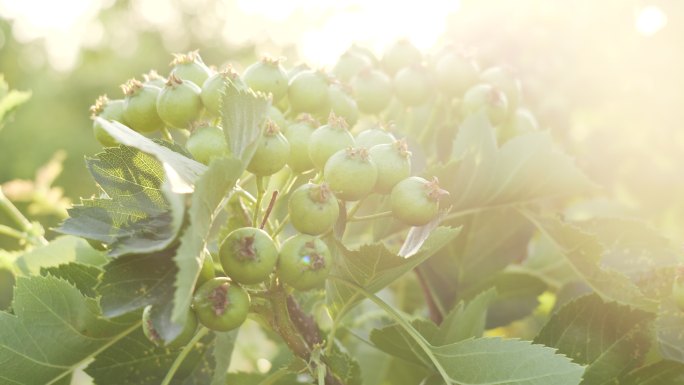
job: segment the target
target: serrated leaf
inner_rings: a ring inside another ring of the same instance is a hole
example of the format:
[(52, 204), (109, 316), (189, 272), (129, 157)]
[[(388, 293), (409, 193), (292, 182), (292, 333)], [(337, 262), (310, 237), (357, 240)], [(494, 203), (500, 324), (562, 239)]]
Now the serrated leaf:
[(73, 285), (84, 295), (88, 297), (95, 298), (97, 295), (95, 288), (99, 281), (99, 277), (103, 270), (95, 266), (71, 262), (73, 263), (64, 264), (57, 266), (41, 268), (40, 275), (48, 275), (65, 280)]
[(210, 385), (222, 385), (226, 384), (227, 375), (235, 345), (238, 330), (227, 332), (215, 332), (215, 341), (212, 352), (212, 356), (215, 363), (214, 372)]
[(581, 279), (564, 256), (563, 251), (557, 247), (554, 241), (541, 233), (530, 241), (528, 248), (528, 255), (522, 263), (511, 267), (513, 271), (518, 271), (537, 276), (554, 289), (559, 290), (567, 284)]
[(94, 158), (87, 160), (88, 166), (104, 195), (99, 198), (82, 200), (81, 204), (69, 210), (70, 217), (56, 231), (102, 242), (110, 246), (109, 255), (116, 257), (127, 254), (152, 252), (164, 249), (175, 239), (182, 225), (184, 210), (182, 196), (170, 192), (166, 186), (164, 172), (160, 163), (153, 157), (130, 147), (121, 146), (108, 148)]
[(555, 244), (580, 277), (599, 295), (606, 301), (614, 301), (650, 312), (657, 312), (657, 302), (645, 296), (635, 284), (626, 276), (617, 271), (599, 265), (600, 260), (606, 251), (603, 245), (592, 235), (587, 233), (576, 227), (554, 218), (538, 218), (531, 214), (525, 214), (537, 228)]
[(179, 194), (190, 193), (194, 190), (194, 184), (197, 178), (206, 170), (206, 166), (196, 161), (176, 152), (165, 146), (159, 144), (124, 125), (119, 122), (106, 120), (97, 116), (95, 120), (99, 124), (118, 142), (126, 146), (138, 149), (140, 151), (150, 155), (155, 158), (160, 162), (168, 180), (172, 191)]
[(67, 235), (58, 237), (46, 245), (37, 247), (18, 256), (15, 262), (20, 271), (25, 275), (36, 275), (44, 268), (52, 267), (73, 262), (94, 266), (100, 266), (106, 263), (107, 260), (104, 252), (93, 249), (86, 240), (76, 237)]
[(622, 385), (661, 385), (665, 384), (670, 385), (684, 385), (684, 364), (672, 361), (659, 361), (654, 363), (637, 369), (625, 376), (620, 383)]
[(479, 294), (466, 304), (462, 301), (448, 313), (442, 322), (439, 328), (440, 332), (439, 335), (438, 344), (446, 344), (458, 342), (473, 337), (480, 338), (484, 332), (487, 315), (487, 310), (491, 303), (496, 299), (497, 295), (496, 289), (491, 288)]
[(518, 136), (505, 143), (500, 149), (496, 147), (495, 129), (489, 122), (484, 113), (468, 116), (461, 125), (454, 143), (451, 163), (435, 171), (443, 185), (450, 193), (449, 198), (453, 205), (452, 213), (465, 212), (474, 209), (484, 209), (526, 204), (542, 199), (576, 195), (592, 190), (594, 186), (574, 164), (572, 159), (558, 150), (548, 132), (535, 132)]
[(221, 116), (221, 123), (231, 155), (242, 162), (242, 171), (250, 162), (263, 135), (265, 128), (265, 119), (271, 103), (269, 99), (262, 94), (257, 94), (249, 89), (238, 87), (233, 83), (229, 81), (224, 88), (224, 93), (222, 97)]
[(66, 281), (50, 276), (35, 276), (31, 277), (20, 277), (17, 282), (13, 307), (16, 315), (0, 311), (0, 379), (3, 383), (24, 385), (45, 384), (56, 384), (95, 355), (118, 341), (139, 327), (139, 323), (129, 323), (109, 321), (101, 318), (99, 309), (95, 300), (84, 297), (76, 288)]
[(565, 354), (578, 364), (588, 365), (582, 383), (594, 385), (614, 383), (629, 372), (641, 365), (650, 346), (650, 324), (653, 318), (652, 314), (617, 304), (604, 302), (595, 294), (582, 297), (567, 304), (554, 314), (533, 342), (557, 348), (559, 353)]
[(173, 278), (178, 270), (172, 259), (175, 250), (165, 250), (161, 252), (142, 255), (130, 255), (118, 258), (104, 266), (104, 272), (101, 283), (97, 290), (102, 297), (100, 302), (105, 316), (111, 318), (141, 309), (145, 306), (153, 304), (162, 304), (166, 306), (172, 306), (173, 286)]
[(528, 341), (494, 338), (479, 338), (466, 340), (453, 344), (436, 347), (432, 350), (437, 360), (443, 367), (451, 380), (459, 384), (481, 385), (490, 384), (539, 385), (553, 384), (558, 385), (579, 385), (584, 368), (571, 362), (568, 358), (554, 353), (554, 349), (540, 345), (533, 345)]
[[(365, 245), (358, 250), (348, 250), (341, 244), (336, 242), (332, 248), (334, 256), (334, 264), (331, 274), (351, 281), (363, 287), (369, 292), (374, 293), (385, 287), (426, 260), (457, 236), (460, 229), (455, 229), (444, 227), (438, 227), (430, 233), (429, 237), (423, 242), (420, 250), (409, 258), (403, 258), (388, 251), (383, 244)], [(326, 282), (326, 292), (328, 307), (335, 317), (341, 316), (355, 304), (363, 298), (358, 292), (331, 279)]]
[[(373, 329), (370, 334), (370, 340), (377, 348), (386, 353), (417, 365), (422, 365), (431, 369), (432, 365), (428, 357), (425, 353), (409, 334), (398, 324), (394, 324), (378, 329)], [(411, 325), (425, 340), (439, 346), (440, 334), (440, 329), (433, 322), (423, 319), (416, 319), (411, 322)]]
[[(95, 359), (86, 369), (86, 373), (93, 377), (97, 385), (157, 385), (161, 383), (180, 351), (160, 348), (151, 343), (144, 335), (141, 328), (137, 328), (135, 332), (122, 339), (98, 355)], [(215, 336), (210, 332), (200, 340), (185, 358), (171, 380), (170, 385), (205, 385), (210, 383), (214, 371), (215, 363), (211, 354), (215, 344)]]
[(234, 373), (229, 373), (226, 380), (225, 385), (293, 385), (309, 383), (311, 381), (303, 382), (298, 381), (297, 374), (293, 372), (279, 371), (275, 379), (273, 374), (247, 373), (242, 372)]
[(540, 279), (532, 275), (524, 273), (503, 271), (495, 276), (490, 280), (485, 282), (481, 287), (495, 287), (498, 293), (497, 297), (490, 305), (487, 315), (486, 328), (493, 328), (507, 325), (514, 321), (521, 319), (530, 315), (538, 307), (539, 303), (538, 298), (547, 288), (546, 284)]
[(181, 321), (190, 305), (193, 290), (203, 262), (210, 231), (226, 200), (230, 195), (242, 171), (240, 162), (231, 158), (223, 158), (212, 162), (207, 172), (197, 180), (196, 189), (193, 195), (188, 213), (190, 222), (180, 239), (180, 245), (175, 253), (174, 260), (178, 270), (175, 280), (175, 290), (173, 300), (173, 307), (172, 320)]
[(662, 301), (658, 310), (655, 326), (656, 338), (659, 350), (661, 354), (665, 359), (684, 363), (684, 314), (672, 299), (667, 299)]

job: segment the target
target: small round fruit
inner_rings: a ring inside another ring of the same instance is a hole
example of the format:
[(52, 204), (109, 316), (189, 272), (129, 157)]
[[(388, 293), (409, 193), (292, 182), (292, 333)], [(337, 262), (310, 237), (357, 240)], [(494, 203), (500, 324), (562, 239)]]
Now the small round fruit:
[(155, 86), (161, 89), (165, 87), (167, 81), (168, 80), (163, 77), (155, 70), (151, 70), (147, 73), (143, 75), (143, 83), (149, 85)]
[(299, 187), (291, 194), (288, 204), (288, 209), (292, 226), (299, 232), (312, 235), (318, 235), (331, 230), (339, 215), (339, 206), (336, 198), (325, 183), (320, 185), (308, 183)]
[(325, 242), (318, 238), (304, 234), (298, 234), (288, 239), (282, 244), (278, 263), (277, 274), (281, 281), (298, 290), (308, 290), (322, 286), (329, 274), (332, 266), (332, 256)]
[(250, 305), (250, 299), (248, 294), (239, 286), (226, 277), (216, 277), (202, 285), (195, 293), (193, 297), (193, 307), (200, 323), (211, 330), (220, 331), (228, 331), (239, 327), (246, 319)]
[(368, 149), (351, 147), (339, 151), (330, 157), (325, 165), (323, 175), (330, 188), (337, 197), (343, 200), (350, 201), (358, 200), (369, 194), (373, 189), (376, 183), (378, 175), (377, 167), (370, 157)]
[(410, 160), (411, 152), (409, 151), (405, 140), (400, 140), (390, 144), (381, 144), (374, 146), (370, 149), (370, 157), (377, 166), (378, 174), (374, 190), (381, 194), (389, 194), (394, 186), (401, 181), (409, 177), (411, 170), (411, 164)]
[(243, 284), (255, 284), (263, 282), (267, 279), (272, 272), (277, 262), (278, 252), (275, 243), (267, 233), (261, 229), (250, 227), (243, 227), (233, 231), (222, 241), (219, 251), (219, 257), (225, 273), (234, 281)]
[(381, 62), (382, 67), (388, 74), (393, 75), (401, 69), (421, 62), (422, 58), (421, 52), (407, 39), (401, 39), (390, 45), (384, 53)]
[(143, 133), (151, 133), (164, 127), (164, 123), (161, 119), (157, 111), (156, 102), (161, 89), (149, 85), (145, 85), (138, 80), (132, 79), (127, 82), (122, 88), (126, 96), (124, 102), (123, 117), (129, 127), (134, 130)]
[(267, 113), (267, 117), (271, 120), (280, 128), (286, 127), (288, 124), (287, 120), (281, 110), (274, 106), (270, 106)]
[(198, 288), (211, 279), (215, 278), (216, 274), (214, 263), (211, 255), (207, 251), (203, 262), (196, 282), (195, 287)]
[(372, 114), (378, 113), (385, 109), (390, 103), (392, 96), (392, 86), (391, 79), (381, 71), (372, 69), (367, 69), (360, 72), (352, 81), (352, 86), (359, 110), (365, 113)]
[(284, 167), (290, 155), (290, 146), (287, 140), (280, 131), (277, 125), (272, 120), (267, 120), (266, 124), (266, 128), (262, 139), (258, 145), (255, 152), (246, 169), (250, 172), (258, 176), (268, 176), (276, 173)]
[[(123, 99), (115, 100), (109, 100), (106, 95), (102, 95), (97, 99), (95, 103), (90, 109), (91, 117), (100, 117), (107, 120), (113, 120), (125, 124), (123, 113), (125, 103)], [(105, 147), (110, 147), (118, 145), (115, 139), (97, 122), (93, 120), (93, 130), (95, 138)]]
[(313, 164), (319, 169), (323, 169), (327, 160), (335, 153), (340, 150), (354, 145), (354, 139), (348, 129), (348, 125), (344, 119), (336, 116), (331, 113), (328, 123), (317, 128), (311, 135), (309, 139), (308, 152)]
[(332, 71), (336, 78), (346, 83), (348, 82), (361, 71), (365, 69), (373, 66), (373, 62), (365, 55), (349, 50), (340, 56)]
[(205, 65), (200, 56), (198, 51), (192, 51), (185, 54), (174, 54), (174, 58), (171, 63), (172, 69), (171, 74), (176, 75), (179, 79), (188, 80), (201, 87), (204, 83), (213, 73), (211, 69)]
[(450, 51), (442, 55), (438, 60), (435, 66), (436, 84), (444, 94), (450, 97), (457, 97), (463, 95), (467, 90), (478, 82), (479, 70), (477, 63), (471, 59), (462, 54)]
[(293, 111), (300, 112), (318, 113), (326, 110), (329, 105), (329, 97), (328, 93), (329, 81), (328, 77), (323, 71), (306, 70), (302, 70), (292, 77), (289, 82), (288, 89), (288, 100)]
[(317, 127), (316, 121), (309, 115), (304, 114), (296, 122), (287, 126), (283, 133), (290, 145), (290, 151), (287, 163), (294, 173), (301, 173), (313, 169), (314, 165), (309, 155), (308, 148), (310, 137)]
[(200, 95), (201, 89), (194, 83), (190, 81), (185, 81), (172, 74), (169, 78), (165, 86), (159, 94), (156, 101), (157, 111), (160, 117), (165, 124), (170, 127), (182, 129), (188, 128), (200, 116), (203, 107)]
[(428, 181), (420, 177), (413, 176), (403, 180), (396, 184), (392, 190), (390, 198), (392, 214), (398, 220), (412, 226), (422, 226), (428, 223), (437, 216), (439, 208), (439, 199), (443, 195), (448, 193), (440, 188), (436, 180)]
[(510, 69), (501, 67), (493, 67), (483, 71), (480, 75), (480, 82), (491, 84), (504, 93), (508, 102), (509, 111), (514, 111), (518, 108), (522, 95), (522, 89), (520, 80), (516, 78)]
[(356, 102), (352, 97), (350, 93), (350, 90), (341, 84), (335, 83), (330, 86), (329, 91), (330, 108), (333, 113), (338, 116), (343, 117), (349, 126), (353, 126), (358, 120), (359, 112)]
[(428, 99), (432, 91), (431, 78), (425, 67), (420, 65), (413, 65), (415, 66), (406, 67), (398, 71), (395, 76), (393, 81), (395, 93), (398, 99), (407, 106), (416, 106), (425, 103)]
[(228, 152), (228, 149), (223, 131), (220, 128), (212, 126), (203, 126), (194, 130), (188, 139), (186, 145), (187, 149), (196, 160), (204, 164), (209, 164), (210, 161), (215, 158), (224, 155)]
[(395, 142), (395, 137), (382, 126), (377, 126), (372, 128), (362, 131), (358, 133), (355, 139), (355, 145), (359, 147), (371, 148), (376, 145), (381, 144), (390, 144)]
[(148, 305), (143, 309), (142, 322), (143, 332), (146, 337), (157, 346), (164, 347), (171, 349), (177, 349), (182, 347), (191, 341), (197, 329), (198, 323), (194, 310), (188, 309), (183, 327), (179, 334), (171, 341), (166, 344), (158, 329), (154, 322), (155, 317), (154, 316), (158, 309), (155, 305)]
[(271, 93), (273, 103), (276, 103), (287, 94), (288, 84), (288, 78), (285, 70), (280, 63), (280, 59), (264, 58), (260, 61), (256, 62), (248, 67), (243, 74), (243, 79), (246, 84), (255, 91), (259, 91), (267, 94)]
[(492, 124), (497, 126), (505, 121), (508, 113), (508, 105), (506, 97), (504, 93), (493, 86), (488, 84), (479, 84), (469, 89), (464, 96), (461, 105), (461, 112), (465, 116), (477, 113), (483, 110)]
[(220, 111), (222, 92), (228, 81), (232, 82), (236, 87), (241, 88), (245, 86), (237, 73), (230, 67), (229, 67), (221, 71), (210, 76), (203, 84), (200, 96), (203, 104), (209, 112), (216, 116), (220, 116)]

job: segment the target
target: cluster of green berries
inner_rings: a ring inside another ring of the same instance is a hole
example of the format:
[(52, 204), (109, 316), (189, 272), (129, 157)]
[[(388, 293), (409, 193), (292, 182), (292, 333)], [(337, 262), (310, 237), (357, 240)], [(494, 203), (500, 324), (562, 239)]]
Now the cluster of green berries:
[[(171, 348), (184, 345), (193, 337), (199, 324), (220, 332), (233, 329), (244, 323), (250, 308), (249, 287), (277, 279), (277, 283), (296, 290), (309, 290), (322, 287), (332, 267), (332, 255), (324, 239), (339, 220), (347, 202), (359, 201), (374, 193), (388, 200), (391, 216), (407, 226), (424, 226), (438, 217), (441, 197), (447, 193), (436, 181), (413, 175), (410, 150), (406, 139), (396, 139), (402, 131), (382, 123), (381, 115), (398, 104), (401, 108), (419, 108), (442, 98), (462, 116), (483, 111), (496, 127), (518, 126), (512, 131), (521, 132), (520, 126), (536, 128), (533, 116), (518, 107), (521, 86), (509, 73), (498, 67), (481, 71), (472, 59), (451, 49), (432, 57), (425, 56), (408, 41), (400, 41), (388, 48), (379, 60), (369, 51), (354, 46), (344, 53), (330, 72), (299, 66), (286, 70), (280, 59), (265, 58), (252, 64), (240, 75), (230, 67), (217, 71), (205, 65), (197, 52), (175, 55), (167, 78), (152, 70), (140, 80), (131, 79), (122, 86), (124, 97), (115, 101), (101, 96), (91, 109), (92, 115), (119, 122), (144, 135), (172, 129), (187, 135), (176, 135), (195, 160), (205, 164), (229, 152), (220, 117), (223, 91), (227, 84), (269, 95), (272, 103), (263, 124), (263, 135), (246, 170), (258, 179), (271, 176), (287, 168), (292, 176), (310, 175), (310, 181), (282, 194), (287, 200), (287, 218), (296, 234), (279, 244), (264, 230), (254, 227), (242, 227), (232, 231), (218, 243), (218, 257), (223, 273), (216, 274), (212, 259), (204, 262), (184, 328), (172, 342), (164, 344), (155, 324), (157, 308), (148, 305), (143, 314), (143, 329), (151, 341)], [(118, 145), (96, 121), (93, 127), (96, 138), (105, 146)]]

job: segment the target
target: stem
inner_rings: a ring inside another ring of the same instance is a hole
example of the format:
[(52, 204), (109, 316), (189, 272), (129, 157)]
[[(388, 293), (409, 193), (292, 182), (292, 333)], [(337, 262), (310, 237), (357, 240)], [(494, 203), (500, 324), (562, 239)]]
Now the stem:
[(294, 354), (308, 362), (309, 361), (311, 352), (292, 323), (288, 309), (287, 296), (282, 286), (277, 285), (272, 292), (271, 301), (273, 308), (275, 324), (276, 330)]
[(362, 199), (356, 202), (349, 210), (346, 215), (347, 218), (352, 218), (356, 212), (360, 209), (365, 198), (362, 198)]
[(263, 229), (268, 221), (270, 215), (275, 204), (278, 195), (278, 191), (276, 190), (274, 191), (273, 191), (271, 199), (268, 206), (261, 223), (259, 229)]
[(235, 186), (235, 191), (241, 196), (246, 199), (253, 205), (256, 203), (256, 198), (251, 195), (250, 193), (239, 186)]
[(290, 214), (288, 213), (278, 225), (274, 230), (271, 235), (272, 238), (274, 238), (283, 230), (285, 226), (289, 221)]
[(253, 209), (253, 219), (252, 217), (253, 227), (256, 227), (258, 224), (258, 217), (260, 210), (265, 190), (264, 189), (264, 177), (257, 177), (256, 179), (257, 195), (254, 208)]
[(46, 239), (42, 235), (34, 234), (34, 226), (14, 205), (4, 194), (2, 190), (2, 186), (0, 186), (0, 208), (10, 219), (16, 223), (23, 234), (22, 233), (22, 238), (35, 245), (44, 245), (48, 243)]
[(161, 385), (169, 385), (175, 374), (184, 360), (201, 338), (202, 338), (210, 331), (205, 327), (201, 327), (200, 329), (190, 342), (187, 344), (185, 346), (176, 358), (173, 363), (163, 380)]
[(443, 319), (443, 315), (442, 311), (438, 307), (432, 292), (422, 272), (418, 266), (414, 271), (415, 272), (419, 282), (428, 306), (429, 315), (431, 320), (437, 325), (441, 325)]
[(416, 331), (410, 323), (393, 308), (391, 306), (375, 295), (367, 291), (362, 287), (341, 277), (331, 275), (329, 278), (341, 283), (355, 290), (373, 302), (387, 313), (393, 320), (399, 324), (416, 343), (430, 360), (437, 370), (444, 381), (448, 384), (453, 382), (433, 353), (431, 346), (420, 333)]
[(8, 226), (2, 225), (0, 225), (0, 234), (15, 238), (21, 240), (26, 240), (26, 234), (19, 231)]
[(350, 217), (347, 220), (347, 222), (356, 222), (361, 221), (372, 220), (382, 218), (391, 217), (392, 215), (392, 211), (384, 211), (386, 212), (382, 212), (364, 216)]

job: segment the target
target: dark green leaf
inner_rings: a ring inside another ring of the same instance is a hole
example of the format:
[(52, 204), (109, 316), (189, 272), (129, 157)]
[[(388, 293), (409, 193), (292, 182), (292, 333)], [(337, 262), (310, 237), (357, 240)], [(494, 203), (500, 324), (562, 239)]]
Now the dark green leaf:
[(95, 266), (80, 264), (81, 263), (72, 263), (74, 262), (57, 266), (45, 268), (41, 268), (40, 275), (50, 275), (68, 281), (78, 289), (85, 296), (93, 298), (97, 296), (95, 288), (99, 281), (98, 280), (102, 270)]
[[(432, 369), (432, 365), (428, 357), (420, 347), (408, 333), (398, 324), (394, 324), (382, 328), (372, 330), (370, 336), (370, 340), (377, 348), (386, 353), (417, 365), (421, 365)], [(428, 341), (438, 344), (441, 337), (440, 328), (430, 321), (422, 319), (417, 319), (410, 323), (419, 333), (424, 338)]]
[(444, 319), (439, 327), (440, 331), (438, 340), (439, 344), (448, 344), (457, 342), (474, 337), (481, 337), (484, 330), (487, 317), (487, 310), (491, 303), (496, 299), (497, 295), (496, 289), (490, 288), (476, 296), (466, 304), (462, 302), (452, 309)]
[(176, 237), (182, 224), (184, 211), (182, 196), (169, 192), (164, 181), (165, 176), (163, 166), (153, 157), (130, 147), (121, 146), (109, 148), (88, 161), (88, 167), (103, 192), (103, 196), (99, 198), (82, 200), (81, 204), (69, 210), (70, 217), (56, 231), (106, 243), (110, 247), (109, 254), (114, 257), (134, 253), (145, 253), (165, 249)]
[(665, 359), (684, 363), (684, 314), (672, 299), (663, 300), (660, 305), (655, 323), (656, 338), (658, 343), (659, 350), (661, 354)]
[(559, 353), (565, 354), (578, 364), (588, 365), (584, 375), (583, 384), (611, 384), (641, 364), (650, 346), (649, 330), (653, 315), (644, 311), (636, 310), (613, 302), (609, 303), (604, 302), (595, 294), (582, 297), (567, 304), (553, 315), (533, 342), (557, 348)]
[(36, 276), (27, 278), (20, 277), (17, 282), (13, 307), (15, 315), (0, 311), (0, 379), (3, 383), (27, 385), (42, 384), (55, 384), (103, 350), (125, 337), (135, 329), (139, 327), (139, 323), (132, 324), (110, 321), (101, 318), (99, 309), (95, 300), (83, 296), (76, 288), (66, 281), (50, 276)]
[(684, 385), (684, 364), (678, 362), (668, 361), (659, 361), (654, 363), (637, 369), (625, 376), (619, 384), (623, 385)]
[(214, 363), (215, 362), (214, 374), (210, 385), (221, 385), (226, 384), (227, 375), (234, 348), (238, 330), (227, 332), (215, 332), (215, 341), (212, 353)]
[(507, 325), (514, 321), (521, 319), (530, 315), (536, 309), (539, 304), (538, 298), (547, 288), (546, 284), (537, 277), (523, 273), (511, 272), (505, 271), (493, 277), (490, 281), (485, 283), (483, 287), (495, 287), (498, 294), (496, 300), (491, 303), (488, 311), (486, 327), (493, 328)]
[[(438, 227), (432, 231), (427, 239), (422, 242), (419, 251), (407, 258), (403, 258), (388, 251), (383, 244), (366, 245), (355, 251), (346, 249), (343, 245), (336, 243), (332, 250), (335, 258), (332, 274), (356, 283), (372, 293), (376, 292), (385, 287), (426, 260), (458, 235), (459, 230), (445, 227)], [(363, 298), (354, 290), (331, 279), (327, 281), (327, 298), (328, 306), (335, 317), (342, 315), (354, 305)]]

